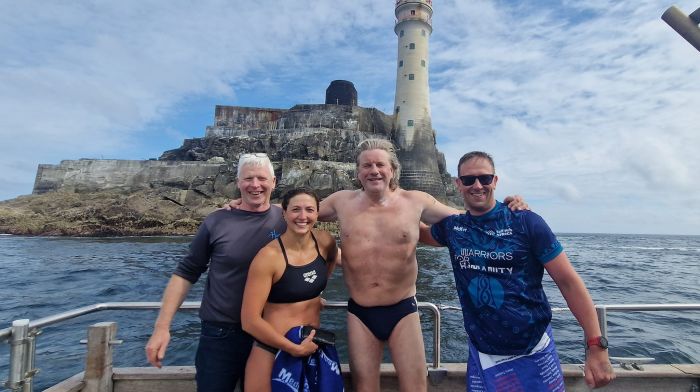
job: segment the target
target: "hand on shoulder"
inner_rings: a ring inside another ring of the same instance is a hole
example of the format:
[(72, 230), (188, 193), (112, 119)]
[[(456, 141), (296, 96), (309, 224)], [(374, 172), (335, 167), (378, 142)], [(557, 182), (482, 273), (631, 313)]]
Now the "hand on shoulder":
[(523, 197), (519, 195), (514, 195), (512, 196), (508, 196), (504, 199), (503, 203), (507, 205), (512, 211), (530, 210), (529, 205), (525, 201)]

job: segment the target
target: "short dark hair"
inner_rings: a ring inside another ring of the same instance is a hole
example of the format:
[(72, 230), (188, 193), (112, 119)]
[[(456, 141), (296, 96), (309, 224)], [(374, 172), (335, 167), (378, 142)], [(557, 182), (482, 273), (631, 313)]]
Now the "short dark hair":
[(462, 164), (470, 160), (479, 158), (480, 159), (484, 159), (488, 161), (492, 167), (495, 174), (495, 165), (492, 156), (485, 152), (479, 151), (473, 151), (463, 155), (460, 159), (458, 165), (457, 172), (459, 175), (459, 170)]
[(297, 188), (293, 188), (287, 191), (284, 195), (282, 199), (282, 208), (286, 211), (287, 208), (291, 199), (296, 196), (301, 194), (305, 194), (313, 197), (316, 203), (317, 211), (319, 208), (319, 199), (317, 195), (311, 188), (303, 187), (299, 187)]

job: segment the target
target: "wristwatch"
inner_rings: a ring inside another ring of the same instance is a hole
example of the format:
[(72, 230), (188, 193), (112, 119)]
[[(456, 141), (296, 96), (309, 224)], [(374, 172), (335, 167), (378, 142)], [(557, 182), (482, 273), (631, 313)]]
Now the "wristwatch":
[(596, 336), (598, 337), (593, 337), (586, 340), (585, 345), (586, 350), (590, 348), (592, 346), (598, 346), (605, 350), (609, 349), (608, 348), (608, 339), (603, 336)]

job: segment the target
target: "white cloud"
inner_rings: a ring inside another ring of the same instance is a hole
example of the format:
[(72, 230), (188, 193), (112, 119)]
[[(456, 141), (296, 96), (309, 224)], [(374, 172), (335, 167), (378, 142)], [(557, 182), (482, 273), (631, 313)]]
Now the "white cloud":
[(341, 58), (346, 69), (353, 63), (329, 50), (349, 38), (353, 28), (362, 25), (369, 29), (391, 16), (392, 9), (381, 12), (374, 1), (361, 1), (350, 3), (327, 1), (315, 2), (313, 7), (285, 1), (241, 2), (216, 1), (163, 3), (150, 1), (126, 1), (107, 3), (44, 3), (30, 2), (4, 4), (0, 17), (0, 83), (3, 87), (0, 93), (0, 136), (8, 146), (0, 159), (0, 181), (3, 185), (2, 199), (30, 192), (37, 163), (55, 163), (59, 160), (108, 155), (115, 156), (128, 149), (146, 147), (132, 145), (153, 123), (166, 123), (172, 112), (188, 108), (179, 106), (192, 97), (207, 96), (229, 101), (235, 100), (238, 86), (257, 82), (249, 79), (255, 72), (278, 70), (274, 84), (287, 78), (306, 79), (323, 52), (329, 64), (332, 57)]
[[(431, 41), (431, 96), (433, 123), (452, 174), (460, 155), (475, 148), (493, 153), (500, 176), (499, 195), (519, 193), (559, 231), (667, 232), (700, 234), (700, 214), (687, 207), (700, 203), (699, 161), (697, 157), (700, 89), (693, 77), (700, 71), (700, 55), (659, 18), (668, 4), (659, 0), (610, 0), (545, 2), (444, 0), (436, 3)], [(213, 0), (198, 2), (123, 1), (108, 3), (43, 3), (32, 1), (4, 4), (0, 19), (0, 133), (4, 147), (0, 160), (0, 199), (30, 192), (37, 164), (84, 157), (148, 158), (173, 147), (173, 138), (203, 136), (203, 129), (185, 129), (173, 119), (192, 110), (192, 102), (282, 107), (296, 103), (321, 102), (329, 80), (346, 79), (356, 83), (360, 104), (391, 112), (394, 94), (396, 41), (393, 31), (393, 3), (368, 0), (345, 2), (326, 0), (304, 3), (276, 0), (230, 2)], [(688, 13), (698, 5), (689, 0), (677, 4)]]
[[(695, 152), (700, 143), (698, 132), (700, 88), (690, 77), (700, 70), (700, 55), (659, 19), (666, 5), (658, 1), (620, 1), (568, 2), (558, 6), (536, 8), (532, 4), (483, 1), (441, 5), (452, 10), (449, 14), (436, 13), (434, 24), (450, 28), (431, 59), (433, 88), (433, 122), (439, 133), (439, 143), (444, 146), (449, 168), (453, 171), (460, 154), (472, 149), (486, 150), (494, 155), (499, 172), (506, 171), (514, 183), (499, 182), (499, 194), (520, 193), (530, 200), (534, 208), (548, 218), (566, 209), (566, 216), (555, 218), (559, 228), (571, 231), (595, 231), (700, 233), (699, 223), (677, 226), (682, 219), (667, 214), (688, 215), (685, 210), (674, 205), (688, 199), (700, 201), (700, 184), (697, 180), (700, 160)], [(648, 220), (646, 211), (650, 208), (668, 208), (665, 219)], [(624, 210), (639, 208), (631, 219)], [(435, 28), (434, 39), (440, 36), (440, 27)]]

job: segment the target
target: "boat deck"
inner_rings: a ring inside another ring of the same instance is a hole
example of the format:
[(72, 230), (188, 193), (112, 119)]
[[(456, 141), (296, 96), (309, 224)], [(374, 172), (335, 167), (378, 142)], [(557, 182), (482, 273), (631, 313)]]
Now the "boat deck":
[[(659, 392), (687, 392), (700, 390), (700, 364), (690, 365), (644, 365), (643, 370), (615, 368), (617, 378), (609, 385), (598, 390), (614, 392)], [(115, 368), (112, 378), (114, 392), (194, 392), (196, 388), (194, 379), (195, 371), (194, 366), (181, 366), (179, 367), (148, 368), (140, 367)], [(443, 365), (445, 376), (439, 383), (428, 382), (428, 391), (443, 392), (464, 392), (466, 388), (465, 383), (466, 363), (447, 363)], [(583, 379), (583, 365), (568, 364), (563, 366), (565, 376), (566, 390), (570, 392), (589, 391)], [(83, 392), (86, 384), (83, 380), (84, 373), (80, 373), (44, 391), (47, 392)], [(383, 364), (381, 371), (381, 391), (398, 391), (398, 381), (392, 364)], [(345, 364), (341, 368), (345, 379), (346, 391), (352, 391), (349, 368)]]

